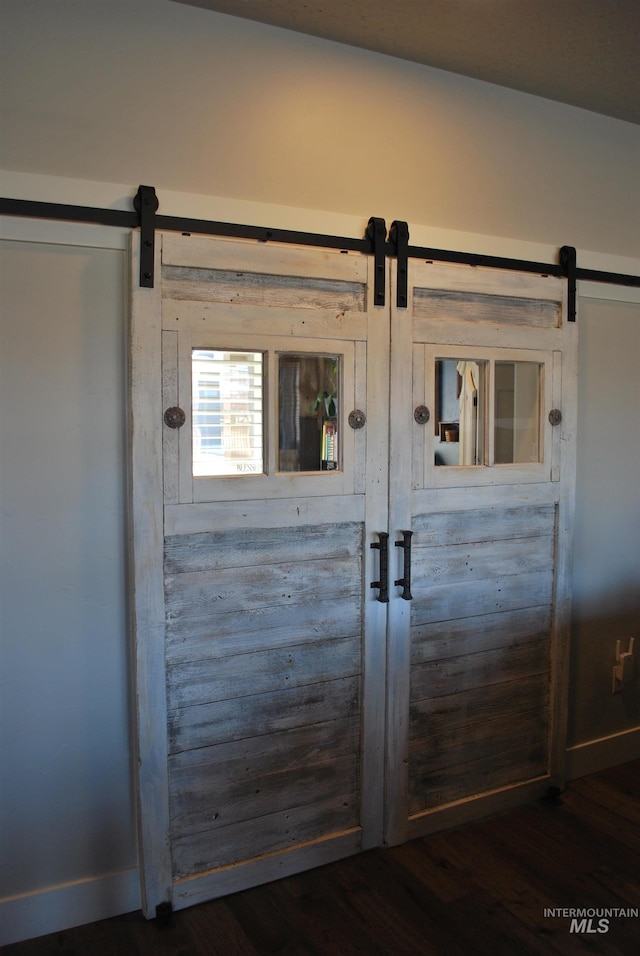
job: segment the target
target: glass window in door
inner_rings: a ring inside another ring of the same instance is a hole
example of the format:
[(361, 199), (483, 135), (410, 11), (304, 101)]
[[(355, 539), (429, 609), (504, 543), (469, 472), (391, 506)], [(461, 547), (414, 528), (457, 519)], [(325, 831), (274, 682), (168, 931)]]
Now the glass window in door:
[(278, 467), (280, 472), (310, 472), (339, 470), (340, 463), (339, 406), (340, 361), (338, 357), (315, 354), (301, 354), (281, 353), (278, 357)]

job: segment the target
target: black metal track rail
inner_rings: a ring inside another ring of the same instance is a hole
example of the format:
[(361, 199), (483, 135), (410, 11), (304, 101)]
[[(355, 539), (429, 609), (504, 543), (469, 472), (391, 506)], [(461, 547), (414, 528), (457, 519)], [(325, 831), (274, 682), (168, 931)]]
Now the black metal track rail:
[[(160, 215), (154, 215), (154, 228), (187, 233), (221, 236), (315, 246), (374, 254), (374, 236), (370, 229), (361, 239), (281, 229)], [(138, 212), (4, 198), (0, 198), (0, 215), (4, 215), (93, 224), (132, 229), (139, 227), (141, 218)], [(407, 245), (406, 250), (407, 257), (559, 276), (567, 276), (566, 264), (545, 263), (473, 253)], [(575, 267), (574, 279), (640, 288), (640, 276)], [(385, 255), (396, 256), (398, 249), (397, 241), (386, 241), (384, 245)]]

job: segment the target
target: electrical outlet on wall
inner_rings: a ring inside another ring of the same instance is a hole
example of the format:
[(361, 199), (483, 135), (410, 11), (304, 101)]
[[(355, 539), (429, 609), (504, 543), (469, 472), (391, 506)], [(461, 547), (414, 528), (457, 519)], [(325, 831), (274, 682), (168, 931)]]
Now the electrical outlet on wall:
[(621, 653), (621, 640), (616, 641), (616, 662), (613, 668), (612, 694), (623, 692), (624, 686), (630, 682), (633, 676), (634, 668), (634, 639), (632, 636), (629, 640), (628, 650)]

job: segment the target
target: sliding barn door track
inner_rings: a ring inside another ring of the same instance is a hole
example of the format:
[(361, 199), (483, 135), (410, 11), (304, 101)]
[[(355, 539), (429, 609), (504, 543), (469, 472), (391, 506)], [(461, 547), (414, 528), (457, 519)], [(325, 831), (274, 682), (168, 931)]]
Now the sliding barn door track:
[(568, 319), (575, 322), (576, 306), (576, 282), (582, 280), (640, 288), (640, 276), (577, 268), (575, 247), (561, 246), (557, 263), (547, 263), (409, 245), (409, 230), (406, 221), (393, 221), (388, 236), (384, 218), (370, 217), (363, 238), (352, 238), (282, 229), (161, 215), (158, 214), (159, 202), (154, 187), (141, 185), (133, 198), (131, 211), (108, 209), (4, 198), (0, 199), (0, 215), (103, 225), (140, 231), (140, 286), (152, 288), (154, 284), (154, 250), (156, 229), (183, 233), (251, 239), (261, 242), (287, 243), (362, 252), (374, 256), (374, 301), (377, 306), (385, 306), (385, 259), (390, 257), (395, 259), (397, 268), (396, 305), (401, 308), (407, 307), (409, 260), (414, 259), (464, 264), (563, 277), (568, 281)]

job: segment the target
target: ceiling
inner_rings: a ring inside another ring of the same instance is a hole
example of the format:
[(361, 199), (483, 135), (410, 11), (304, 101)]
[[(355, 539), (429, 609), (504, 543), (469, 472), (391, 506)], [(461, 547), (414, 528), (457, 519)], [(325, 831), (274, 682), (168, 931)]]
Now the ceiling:
[(416, 62), (640, 124), (640, 0), (173, 0), (180, 3), (228, 14)]

